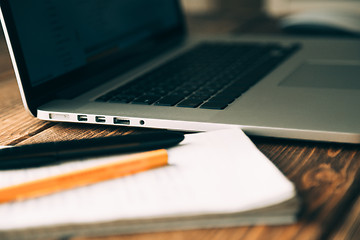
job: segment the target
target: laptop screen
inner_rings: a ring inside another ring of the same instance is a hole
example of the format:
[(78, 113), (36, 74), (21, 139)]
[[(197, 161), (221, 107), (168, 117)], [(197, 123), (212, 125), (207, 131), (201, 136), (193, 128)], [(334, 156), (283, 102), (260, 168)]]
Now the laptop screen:
[(160, 33), (177, 26), (181, 20), (178, 13), (177, 1), (167, 0), (30, 0), (11, 0), (9, 3), (11, 10), (28, 76), (31, 86), (35, 87), (73, 71), (85, 68), (92, 63), (101, 61), (112, 56), (120, 54), (126, 50)]

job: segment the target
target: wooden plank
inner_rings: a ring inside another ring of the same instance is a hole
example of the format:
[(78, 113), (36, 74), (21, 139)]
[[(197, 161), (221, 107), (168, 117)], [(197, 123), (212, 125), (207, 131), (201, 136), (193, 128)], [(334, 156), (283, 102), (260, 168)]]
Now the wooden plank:
[(10, 56), (6, 45), (4, 36), (3, 35), (1, 27), (0, 30), (0, 73), (7, 71), (12, 69), (12, 65), (10, 60)]
[(79, 139), (85, 138), (102, 137), (118, 135), (123, 135), (135, 132), (134, 128), (130, 128), (113, 126), (108, 126), (92, 124), (63, 123), (57, 123), (55, 124), (51, 123), (48, 124), (53, 124), (51, 127), (47, 128), (33, 136), (21, 142), (21, 144), (27, 144), (44, 142), (53, 141), (61, 141)]
[(337, 230), (328, 238), (331, 240), (345, 239), (352, 240), (358, 240), (360, 235), (360, 197), (358, 197), (358, 198), (354, 205), (349, 212), (350, 213), (345, 220), (341, 225), (339, 229), (335, 229)]
[[(356, 190), (352, 187), (360, 175), (360, 156), (359, 145), (349, 145), (301, 142), (292, 142), (277, 140), (270, 140), (265, 140), (267, 143), (262, 142), (258, 144), (259, 147), (289, 179), (295, 183), (298, 192), (304, 203), (304, 208), (301, 215), (299, 224), (293, 226), (293, 235), (288, 239), (318, 239), (327, 236), (340, 221), (341, 217), (348, 210), (346, 204), (356, 196)], [(282, 229), (273, 229), (277, 231)]]
[(0, 145), (14, 145), (19, 143), (23, 141), (28, 138), (30, 138), (43, 130), (52, 126), (52, 123), (48, 123), (43, 121), (38, 120), (32, 117), (21, 107), (15, 106), (14, 108), (10, 108), (7, 112), (10, 114), (1, 114), (0, 119), (1, 124), (0, 129)]
[(8, 70), (0, 73), (0, 141), (0, 145), (11, 145), (16, 144), (36, 134), (53, 125), (52, 123), (44, 122), (32, 117), (29, 113), (26, 112), (21, 101), (20, 95), (15, 78), (14, 74), (12, 70)]

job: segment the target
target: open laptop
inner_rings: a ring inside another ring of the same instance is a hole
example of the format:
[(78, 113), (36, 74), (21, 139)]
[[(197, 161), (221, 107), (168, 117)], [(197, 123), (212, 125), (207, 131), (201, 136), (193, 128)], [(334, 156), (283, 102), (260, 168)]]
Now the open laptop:
[(1, 0), (2, 23), (24, 104), (31, 114), (43, 120), (169, 129), (175, 130), (198, 131), (241, 127), (247, 134), (274, 137), (355, 143), (360, 143), (360, 41), (350, 40), (246, 36), (202, 37), (187, 36), (181, 8), (178, 0), (124, 0), (120, 1), (88, 0)]

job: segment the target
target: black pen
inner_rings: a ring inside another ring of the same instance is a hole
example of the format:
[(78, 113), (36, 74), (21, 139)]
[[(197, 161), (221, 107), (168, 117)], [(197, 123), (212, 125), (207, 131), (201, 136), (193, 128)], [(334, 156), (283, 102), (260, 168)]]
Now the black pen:
[(16, 146), (2, 149), (0, 151), (0, 170), (5, 170), (26, 168), (43, 166), (77, 158), (91, 157), (103, 155), (107, 155), (123, 153), (145, 151), (163, 148), (168, 148), (176, 145), (184, 139), (184, 135), (176, 132), (157, 132), (153, 133), (146, 133), (107, 137), (88, 139), (53, 142), (40, 143), (36, 144)]

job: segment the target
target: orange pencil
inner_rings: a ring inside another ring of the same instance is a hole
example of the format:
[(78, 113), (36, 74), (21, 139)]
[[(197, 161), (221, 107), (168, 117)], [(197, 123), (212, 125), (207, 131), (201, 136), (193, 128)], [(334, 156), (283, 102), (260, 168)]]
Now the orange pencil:
[(0, 203), (3, 203), (23, 200), (42, 196), (70, 189), (97, 183), (103, 181), (117, 178), (148, 170), (154, 168), (166, 165), (168, 164), (168, 155), (165, 149), (158, 150), (135, 154), (131, 155), (129, 158), (120, 160), (121, 161), (106, 164), (86, 169), (64, 174), (42, 179), (0, 189)]

